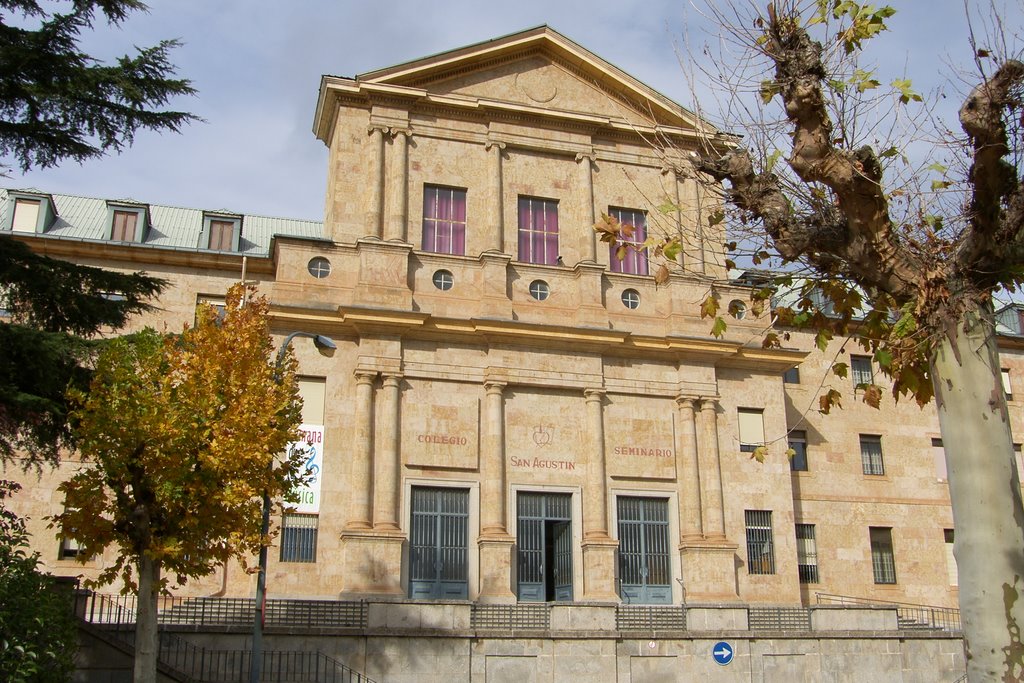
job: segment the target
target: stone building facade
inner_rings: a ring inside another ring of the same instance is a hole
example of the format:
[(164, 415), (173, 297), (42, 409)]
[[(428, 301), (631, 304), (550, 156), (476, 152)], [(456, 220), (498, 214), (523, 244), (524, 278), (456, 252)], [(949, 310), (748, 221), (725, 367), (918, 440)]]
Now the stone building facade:
[[(114, 269), (148, 271), (170, 281), (156, 308), (132, 323), (174, 330), (192, 320), (197, 301), (217, 302), (240, 277), (255, 281), (272, 302), (273, 327), (280, 340), (297, 331), (331, 336), (338, 349), (326, 356), (301, 336), (294, 340), (305, 404), (304, 427), (317, 448), (318, 481), (295, 510), (274, 514), (278, 535), (268, 571), (268, 595), (277, 598), (467, 600), (477, 603), (812, 604), (817, 593), (939, 605), (956, 605), (955, 575), (948, 559), (953, 530), (933, 409), (884, 401), (880, 412), (858, 403), (853, 382), (830, 375), (829, 362), (846, 352), (856, 373), (873, 372), (871, 359), (836, 344), (824, 354), (796, 334), (789, 349), (761, 349), (769, 316), (739, 315), (717, 339), (698, 309), (713, 283), (724, 304), (748, 299), (748, 286), (728, 278), (722, 255), (723, 233), (705, 220), (719, 200), (658, 149), (669, 148), (682, 160), (718, 134), (681, 107), (546, 26), (352, 78), (324, 77), (312, 129), (330, 150), (324, 223), (11, 190), (5, 191), (6, 229), (41, 253)], [(95, 576), (110, 558), (77, 558), (74, 543), (53, 538), (44, 517), (61, 509), (56, 483), (81, 464), (71, 456), (57, 471), (25, 476), (26, 490), (13, 503), (27, 517), (48, 570), (61, 574)], [(630, 248), (620, 261), (590, 228), (604, 212), (649, 234), (681, 234), (685, 247), (665, 285), (653, 282), (658, 260)], [(189, 595), (252, 596), (255, 580), (234, 564), (177, 591)], [(1007, 327), (1003, 360), (1011, 390), (1024, 376), (1020, 339)], [(828, 385), (842, 390), (844, 409), (826, 417), (816, 413), (817, 395)], [(749, 457), (759, 444), (768, 444), (764, 464)], [(1010, 401), (1015, 426), (1021, 424), (1021, 404)]]

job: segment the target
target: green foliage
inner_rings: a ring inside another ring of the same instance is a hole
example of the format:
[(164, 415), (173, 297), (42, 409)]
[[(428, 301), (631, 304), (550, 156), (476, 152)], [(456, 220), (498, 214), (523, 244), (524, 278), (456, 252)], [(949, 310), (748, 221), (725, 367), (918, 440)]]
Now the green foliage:
[(65, 498), (65, 512), (53, 519), (64, 535), (77, 540), (86, 558), (114, 545), (120, 554), (98, 579), (102, 585), (119, 577), (132, 586), (131, 570), (144, 555), (159, 567), (175, 574), (179, 583), (208, 573), (232, 556), (242, 558), (257, 551), (264, 540), (260, 530), (262, 494), (283, 498), (295, 485), (302, 455), (281, 460), (288, 443), (295, 440), (301, 407), (294, 375), (294, 359), (287, 354), (280, 366), (274, 363), (265, 299), (249, 297), (243, 306), (243, 286), (237, 285), (228, 292), (226, 316), (220, 322), (211, 307), (200, 308), (197, 325), (169, 338), (150, 330), (114, 341), (100, 354), (89, 393), (74, 392), (75, 409), (72, 420), (81, 455), (89, 464), (59, 487)]
[(5, 349), (0, 359), (0, 461), (8, 461), (19, 450), (29, 458), (24, 462), (38, 465), (43, 461), (55, 462), (59, 448), (72, 445), (67, 422), (68, 407), (66, 393), (69, 386), (84, 389), (88, 384), (92, 357), (102, 342), (89, 339), (98, 332), (120, 329), (131, 315), (150, 308), (145, 300), (160, 290), (164, 281), (144, 275), (117, 273), (79, 265), (34, 254), (25, 244), (10, 237), (0, 237), (0, 287), (5, 290), (8, 319), (0, 323), (0, 348)]
[(75, 0), (62, 14), (32, 0), (0, 0), (0, 9), (6, 14), (22, 14), (20, 25), (0, 22), (0, 154), (15, 160), (22, 170), (51, 167), (67, 159), (81, 162), (130, 145), (137, 130), (176, 131), (196, 117), (187, 113), (163, 109), (173, 97), (195, 92), (187, 80), (173, 78), (174, 70), (168, 56), (177, 43), (168, 40), (151, 47), (137, 49), (136, 55), (121, 57), (112, 65), (102, 64), (78, 49), (79, 35), (92, 27), (98, 10), (113, 25), (122, 22), (130, 12), (146, 8), (140, 0)]
[(29, 539), (23, 520), (5, 508), (5, 499), (17, 492), (21, 487), (13, 482), (0, 479), (0, 680), (16, 683), (62, 683), (69, 680), (74, 666), (73, 659), (77, 646), (77, 635), (69, 594), (59, 591), (52, 577), (39, 571), (39, 555), (28, 553)]

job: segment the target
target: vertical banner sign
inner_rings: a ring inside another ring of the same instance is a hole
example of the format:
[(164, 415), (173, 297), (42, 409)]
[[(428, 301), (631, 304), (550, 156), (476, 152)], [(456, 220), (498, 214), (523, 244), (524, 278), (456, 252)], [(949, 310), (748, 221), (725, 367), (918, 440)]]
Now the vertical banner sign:
[(289, 445), (289, 454), (299, 452), (303, 454), (304, 464), (299, 467), (304, 476), (305, 482), (294, 490), (298, 497), (298, 502), (293, 504), (296, 512), (319, 514), (323, 468), (324, 425), (301, 424), (300, 428), (300, 440)]

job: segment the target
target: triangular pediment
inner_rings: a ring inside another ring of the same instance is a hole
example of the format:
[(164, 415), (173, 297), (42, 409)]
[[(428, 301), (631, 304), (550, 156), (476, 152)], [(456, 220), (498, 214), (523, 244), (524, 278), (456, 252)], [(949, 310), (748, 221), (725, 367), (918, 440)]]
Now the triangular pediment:
[(702, 126), (697, 118), (683, 107), (548, 27), (541, 27), (361, 75), (356, 78), (356, 82), (418, 90), (434, 96), (447, 96), (505, 103), (531, 108), (603, 117), (626, 125), (641, 126), (657, 125), (692, 130)]

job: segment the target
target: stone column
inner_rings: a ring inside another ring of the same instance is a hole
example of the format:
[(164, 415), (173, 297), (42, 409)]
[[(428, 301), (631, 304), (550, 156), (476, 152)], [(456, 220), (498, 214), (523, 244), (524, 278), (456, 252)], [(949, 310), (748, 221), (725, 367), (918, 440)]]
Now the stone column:
[(355, 435), (352, 452), (350, 488), (352, 507), (346, 529), (370, 529), (372, 516), (370, 495), (373, 478), (372, 464), (373, 402), (373, 384), (376, 376), (375, 372), (356, 371), (355, 420)]
[(704, 535), (709, 540), (725, 539), (723, 496), (717, 423), (717, 401), (712, 398), (701, 398), (701, 409), (704, 439), (700, 459), (700, 479), (703, 487)]
[(503, 164), (502, 159), (503, 151), (506, 147), (505, 143), (489, 141), (484, 148), (491, 152), (491, 200), (493, 231), (493, 238), (492, 249), (500, 253), (504, 253), (504, 211), (503, 178)]
[(367, 214), (367, 228), (371, 230), (371, 234), (379, 238), (383, 238), (383, 218), (385, 185), (384, 138), (385, 128), (378, 126), (369, 126), (368, 133), (371, 138), (372, 157), (370, 178), (374, 179), (370, 187), (370, 205)]
[(388, 218), (385, 228), (385, 239), (393, 241), (406, 242), (408, 211), (408, 140), (411, 133), (407, 130), (392, 128), (394, 150), (387, 186), (391, 194), (389, 205)]
[(613, 602), (618, 600), (615, 584), (615, 569), (617, 542), (608, 535), (608, 527), (605, 446), (603, 418), (603, 401), (606, 392), (602, 389), (586, 389), (584, 393), (586, 404), (586, 450), (588, 457), (585, 489), (583, 493), (583, 528), (584, 532), (582, 545), (584, 574), (583, 601)]
[(587, 487), (584, 499), (584, 539), (608, 539), (605, 446), (602, 402), (606, 392), (596, 389), (586, 389), (584, 393), (586, 404), (588, 441), (586, 445), (588, 455), (587, 476)]
[(679, 456), (678, 489), (681, 512), (681, 541), (685, 543), (703, 538), (703, 532), (700, 477), (699, 470), (695, 402), (693, 398), (680, 396), (676, 398), (680, 420), (676, 446)]
[[(670, 168), (666, 171), (671, 174), (673, 179), (676, 225), (677, 233), (680, 237), (684, 248), (680, 251), (676, 259), (679, 265), (685, 268), (686, 264), (686, 258), (685, 254), (688, 248), (693, 250), (697, 254), (701, 248), (700, 244), (690, 246), (689, 241), (690, 237), (684, 229), (682, 221), (682, 199), (680, 191), (680, 177), (675, 169)], [(693, 226), (695, 233), (700, 231), (699, 219), (697, 224)]]
[(503, 392), (505, 383), (489, 381), (485, 383), (484, 430), (481, 475), (482, 484), (481, 517), (482, 537), (507, 537), (507, 483), (504, 436), (504, 401)]
[(481, 533), (478, 539), (479, 557), (479, 584), (477, 600), (486, 603), (515, 603), (516, 597), (512, 590), (512, 575), (514, 538), (507, 532), (507, 465), (505, 457), (504, 394), (505, 383), (496, 381), (486, 381), (482, 430), (481, 477)]
[(401, 375), (384, 375), (383, 386), (382, 424), (383, 432), (380, 447), (374, 460), (373, 517), (375, 530), (395, 530), (399, 528), (398, 519), (400, 480), (399, 428), (400, 412), (399, 392)]
[(582, 195), (588, 203), (588, 208), (584, 215), (590, 235), (588, 242), (588, 261), (597, 262), (597, 234), (592, 228), (596, 220), (596, 215), (593, 186), (593, 154), (580, 153), (575, 156), (581, 170), (581, 181), (583, 189)]

